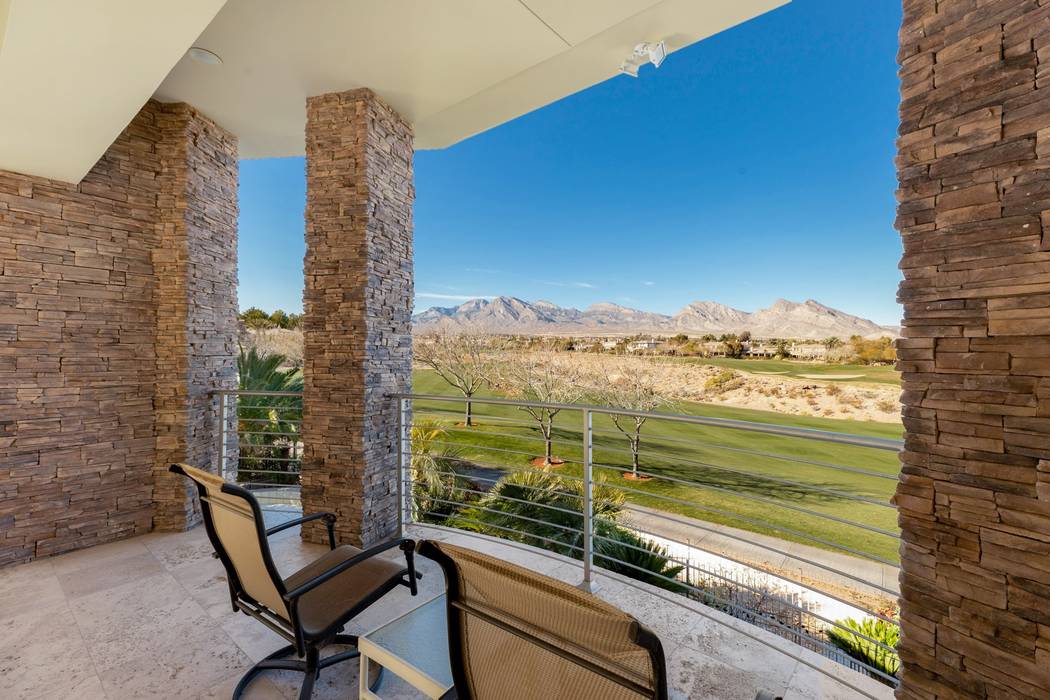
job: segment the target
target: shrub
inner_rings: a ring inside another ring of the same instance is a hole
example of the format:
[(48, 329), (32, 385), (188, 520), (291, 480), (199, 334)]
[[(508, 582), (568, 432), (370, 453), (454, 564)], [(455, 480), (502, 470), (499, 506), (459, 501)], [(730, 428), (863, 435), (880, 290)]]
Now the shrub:
[(469, 484), (456, 470), (462, 466), (461, 450), (455, 447), (437, 444), (446, 436), (445, 430), (435, 422), (421, 421), (411, 429), (411, 460), (412, 490), (414, 517), (423, 522), (442, 523), (458, 511), (461, 503), (467, 502), (470, 494), (462, 489)]
[(891, 676), (896, 675), (900, 664), (899, 656), (894, 652), (890, 652), (865, 638), (874, 639), (892, 649), (896, 649), (900, 634), (899, 625), (880, 619), (868, 618), (858, 621), (852, 618), (836, 621), (840, 625), (849, 628), (852, 632), (837, 627), (829, 628), (827, 634), (829, 641), (852, 657), (886, 673)]
[(716, 375), (711, 377), (706, 380), (704, 385), (705, 389), (709, 390), (715, 393), (721, 393), (736, 387), (737, 374), (731, 370), (723, 370)]
[[(501, 478), (487, 495), (462, 510), (448, 522), (455, 527), (528, 544), (578, 559), (582, 558), (582, 483), (574, 479), (566, 479), (548, 471), (527, 471), (513, 473)], [(595, 564), (605, 569), (670, 590), (682, 590), (682, 586), (672, 581), (683, 569), (671, 561), (664, 548), (643, 538), (615, 522), (623, 507), (623, 492), (597, 479), (592, 488), (592, 500), (595, 517)]]
[(887, 399), (884, 399), (877, 402), (876, 406), (880, 411), (892, 413), (900, 410), (900, 406), (899, 402)]

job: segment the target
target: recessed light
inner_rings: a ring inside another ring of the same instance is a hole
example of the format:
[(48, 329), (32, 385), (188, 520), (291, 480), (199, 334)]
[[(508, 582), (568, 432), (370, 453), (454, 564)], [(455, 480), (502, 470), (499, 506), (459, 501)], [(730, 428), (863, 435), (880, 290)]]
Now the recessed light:
[(188, 52), (189, 57), (199, 62), (211, 65), (221, 65), (222, 61), (221, 57), (212, 51), (199, 47), (194, 46), (189, 49)]

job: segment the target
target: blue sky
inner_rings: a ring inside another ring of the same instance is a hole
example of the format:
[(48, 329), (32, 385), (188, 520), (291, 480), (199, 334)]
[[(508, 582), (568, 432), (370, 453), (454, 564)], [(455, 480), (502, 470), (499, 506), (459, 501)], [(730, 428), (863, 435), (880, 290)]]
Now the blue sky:
[[(711, 299), (751, 312), (781, 297), (800, 301), (811, 298), (882, 323), (898, 323), (901, 314), (895, 300), (901, 244), (893, 228), (895, 176), (893, 161), (898, 99), (895, 57), (901, 5), (894, 0), (794, 0), (791, 4), (670, 55), (660, 69), (644, 66), (640, 78), (617, 77), (446, 149), (416, 153), (415, 256), (417, 311), (433, 305), (448, 306), (476, 296), (509, 295), (582, 308), (602, 300), (670, 314), (693, 300)], [(301, 311), (305, 184), (302, 158), (241, 162), (240, 305)]]

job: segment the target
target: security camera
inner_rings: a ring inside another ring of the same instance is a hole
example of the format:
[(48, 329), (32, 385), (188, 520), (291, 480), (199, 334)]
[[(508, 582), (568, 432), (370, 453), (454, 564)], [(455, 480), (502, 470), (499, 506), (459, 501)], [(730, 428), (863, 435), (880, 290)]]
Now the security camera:
[(666, 47), (664, 41), (654, 43), (646, 42), (638, 44), (634, 49), (634, 55), (639, 58), (647, 59), (654, 67), (658, 68), (666, 58)]
[(619, 71), (632, 77), (638, 77), (640, 66), (647, 62), (658, 68), (666, 58), (666, 47), (664, 41), (654, 43), (650, 42), (639, 43), (635, 46), (631, 54), (621, 65)]

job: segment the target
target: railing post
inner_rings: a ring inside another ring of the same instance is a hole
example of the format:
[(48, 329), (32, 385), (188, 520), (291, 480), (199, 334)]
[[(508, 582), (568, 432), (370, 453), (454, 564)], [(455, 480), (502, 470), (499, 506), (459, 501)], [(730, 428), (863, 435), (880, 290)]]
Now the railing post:
[(227, 478), (226, 451), (226, 413), (225, 409), (226, 403), (226, 395), (220, 391), (216, 395), (218, 402), (216, 410), (216, 424), (215, 428), (217, 465), (216, 474), (225, 479)]
[(411, 489), (410, 478), (411, 450), (410, 421), (408, 415), (411, 400), (399, 397), (397, 405), (398, 409), (397, 424), (398, 446), (398, 485), (397, 489), (398, 509), (399, 537), (404, 537), (406, 527), (411, 521)]
[(592, 578), (593, 554), (593, 494), (592, 490), (593, 482), (592, 466), (593, 436), (593, 429), (592, 412), (588, 409), (583, 409), (583, 502), (582, 506), (583, 522), (583, 580), (579, 586), (584, 590), (592, 593), (596, 588)]

